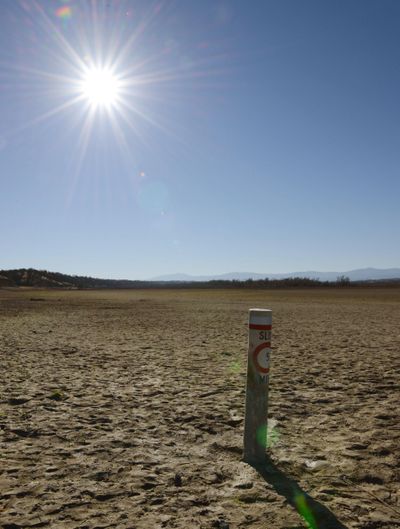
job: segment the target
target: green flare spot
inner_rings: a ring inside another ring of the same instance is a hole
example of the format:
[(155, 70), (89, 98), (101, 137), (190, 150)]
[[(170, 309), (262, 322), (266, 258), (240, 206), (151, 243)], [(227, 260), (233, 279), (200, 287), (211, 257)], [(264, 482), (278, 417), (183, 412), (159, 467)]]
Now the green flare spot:
[(295, 495), (294, 501), (297, 509), (299, 513), (303, 518), (309, 527), (311, 529), (318, 529), (316, 521), (310, 509), (307, 504), (306, 497), (304, 493), (299, 493)]
[(267, 425), (263, 425), (258, 428), (256, 434), (256, 439), (258, 444), (263, 447), (271, 448), (276, 445), (279, 440), (280, 436), (279, 432), (276, 427), (271, 427), (268, 429)]
[(267, 437), (267, 425), (263, 425), (259, 427), (256, 433), (256, 439), (258, 444), (263, 447), (266, 447)]
[(241, 369), (240, 363), (237, 361), (230, 363), (229, 370), (233, 373), (239, 373)]

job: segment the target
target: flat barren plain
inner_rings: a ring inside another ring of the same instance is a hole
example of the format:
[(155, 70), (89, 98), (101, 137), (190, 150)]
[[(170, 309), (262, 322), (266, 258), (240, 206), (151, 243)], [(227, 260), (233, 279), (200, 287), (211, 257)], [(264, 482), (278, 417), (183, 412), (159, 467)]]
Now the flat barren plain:
[[(9, 529), (35, 527), (87, 529), (103, 528), (140, 529), (180, 528), (191, 529), (280, 529), (321, 528), (394, 529), (400, 527), (400, 289), (367, 289), (346, 288), (323, 290), (171, 290), (71, 291), (0, 290), (0, 528)], [(256, 470), (242, 461), (242, 446), (249, 307), (272, 308), (273, 323), (267, 463)]]

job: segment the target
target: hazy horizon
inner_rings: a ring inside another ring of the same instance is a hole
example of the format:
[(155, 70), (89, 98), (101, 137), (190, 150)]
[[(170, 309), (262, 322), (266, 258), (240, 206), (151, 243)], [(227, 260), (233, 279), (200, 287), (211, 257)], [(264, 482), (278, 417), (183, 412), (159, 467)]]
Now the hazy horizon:
[(400, 4), (394, 0), (318, 1), (208, 0), (203, 2), (100, 0), (94, 3), (83, 1), (5, 0), (1, 3), (0, 36), (0, 166), (2, 189), (0, 200), (0, 269), (33, 268), (94, 277), (145, 279), (167, 274), (216, 275), (237, 271), (270, 274), (298, 271), (346, 271), (368, 267), (392, 268), (400, 265), (399, 225), (400, 153), (398, 148), (400, 107), (399, 34)]
[[(268, 277), (271, 279), (282, 279), (290, 277), (302, 277), (324, 281), (334, 281), (344, 276), (348, 278), (352, 281), (388, 279), (395, 279), (400, 278), (400, 267), (393, 267), (385, 269), (381, 269), (370, 267), (364, 267), (360, 269), (344, 270), (297, 270), (274, 272), (232, 271), (210, 274), (188, 274), (184, 272), (179, 272), (168, 274), (162, 274), (155, 276), (139, 278), (135, 277), (105, 276), (96, 276), (92, 274), (84, 274), (77, 272), (67, 272), (60, 270), (36, 269), (32, 267), (22, 267), (15, 270), (35, 270), (39, 272), (58, 273), (67, 275), (80, 277), (84, 276), (96, 279), (138, 281), (207, 281), (215, 279), (224, 279), (229, 280), (236, 279), (241, 280), (252, 279), (264, 279)], [(0, 271), (10, 271), (5, 269), (0, 269)]]

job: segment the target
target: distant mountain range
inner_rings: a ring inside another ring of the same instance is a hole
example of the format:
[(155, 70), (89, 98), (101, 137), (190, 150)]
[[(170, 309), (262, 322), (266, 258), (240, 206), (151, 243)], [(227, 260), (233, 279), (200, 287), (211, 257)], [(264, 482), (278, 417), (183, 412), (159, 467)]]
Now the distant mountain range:
[(336, 281), (338, 277), (346, 276), (351, 281), (372, 281), (390, 279), (400, 279), (400, 268), (381, 269), (371, 268), (364, 268), (362, 269), (357, 269), (344, 272), (329, 272), (309, 271), (271, 274), (270, 273), (235, 272), (218, 275), (192, 276), (185, 274), (175, 274), (158, 276), (150, 279), (150, 281), (189, 282), (201, 282), (215, 280), (235, 280), (244, 281), (250, 279), (256, 280), (268, 278), (270, 279), (299, 278), (305, 278), (314, 279), (322, 281)]
[[(343, 285), (352, 282), (372, 282), (394, 280), (400, 281), (400, 268), (384, 269), (365, 268), (346, 272), (321, 272), (313, 271), (282, 274), (233, 273), (211, 276), (192, 276), (184, 274), (163, 275), (146, 281), (134, 280), (127, 280), (105, 279), (82, 276), (70, 275), (42, 270), (28, 269), (0, 270), (0, 287), (26, 287), (76, 289), (123, 288), (178, 287), (202, 286), (208, 287), (207, 282), (214, 281), (209, 285), (213, 287), (245, 286), (276, 287), (317, 286), (334, 286), (339, 281)], [(250, 279), (255, 282), (251, 285), (245, 282)], [(231, 285), (234, 280), (241, 283)]]

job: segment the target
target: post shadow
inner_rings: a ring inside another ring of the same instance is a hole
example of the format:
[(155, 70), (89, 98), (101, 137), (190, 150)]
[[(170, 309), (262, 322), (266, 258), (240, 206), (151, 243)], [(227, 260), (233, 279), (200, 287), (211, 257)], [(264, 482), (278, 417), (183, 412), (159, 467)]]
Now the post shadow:
[(343, 525), (329, 509), (311, 497), (300, 487), (296, 481), (286, 475), (274, 464), (269, 456), (266, 456), (264, 463), (249, 463), (264, 479), (268, 483), (274, 488), (277, 493), (285, 497), (289, 504), (293, 506), (311, 529), (349, 529)]

